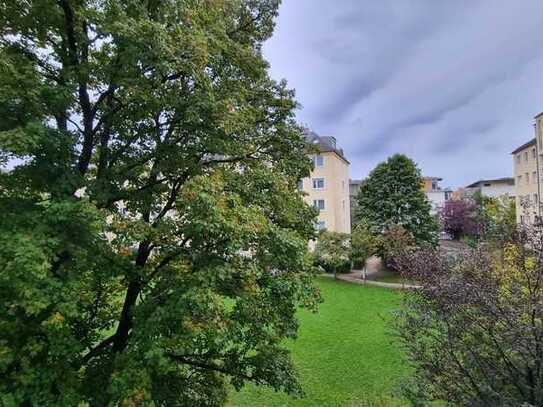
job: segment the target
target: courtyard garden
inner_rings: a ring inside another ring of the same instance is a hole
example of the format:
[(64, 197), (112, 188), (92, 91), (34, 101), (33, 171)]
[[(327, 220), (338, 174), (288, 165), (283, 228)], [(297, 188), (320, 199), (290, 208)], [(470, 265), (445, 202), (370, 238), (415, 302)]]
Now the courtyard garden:
[(317, 313), (313, 313), (303, 310), (299, 314), (301, 324), (298, 339), (287, 344), (292, 353), (306, 396), (300, 400), (282, 393), (277, 393), (265, 387), (247, 386), (238, 393), (232, 391), (228, 406), (401, 406), (405, 405), (399, 396), (398, 386), (408, 371), (399, 346), (387, 324), (392, 314), (398, 308), (402, 295), (400, 291), (373, 287), (362, 286), (322, 277), (317, 280), (324, 300)]

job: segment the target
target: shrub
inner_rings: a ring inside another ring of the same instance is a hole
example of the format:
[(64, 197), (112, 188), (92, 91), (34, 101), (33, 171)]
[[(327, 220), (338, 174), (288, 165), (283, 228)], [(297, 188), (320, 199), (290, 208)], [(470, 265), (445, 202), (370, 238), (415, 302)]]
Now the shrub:
[(414, 370), (409, 397), (421, 400), (444, 400), (454, 406), (543, 406), (543, 244), (540, 229), (515, 233), (513, 240), (500, 247), (499, 254), (488, 245), (480, 245), (475, 249), (468, 249), (456, 257), (450, 258), (435, 250), (424, 250), (405, 254), (400, 259), (400, 268), (404, 274), (420, 282), (422, 288), (405, 296), (404, 305), (398, 314), (395, 325)]

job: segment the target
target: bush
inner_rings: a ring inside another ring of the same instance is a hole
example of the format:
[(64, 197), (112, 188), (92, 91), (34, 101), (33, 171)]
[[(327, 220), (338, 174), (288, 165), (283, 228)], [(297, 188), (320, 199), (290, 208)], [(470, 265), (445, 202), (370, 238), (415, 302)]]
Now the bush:
[(541, 237), (543, 229), (515, 232), (514, 239), (500, 247), (498, 253), (485, 244), (473, 249), (467, 249), (459, 255), (451, 258), (436, 250), (425, 250), (403, 254), (398, 263), (402, 273), (422, 284), (422, 288), (405, 296), (402, 310), (398, 313), (395, 325), (413, 368), (412, 385), (409, 389), (409, 397), (420, 401), (443, 400), (455, 406), (543, 406), (543, 283), (543, 244)]

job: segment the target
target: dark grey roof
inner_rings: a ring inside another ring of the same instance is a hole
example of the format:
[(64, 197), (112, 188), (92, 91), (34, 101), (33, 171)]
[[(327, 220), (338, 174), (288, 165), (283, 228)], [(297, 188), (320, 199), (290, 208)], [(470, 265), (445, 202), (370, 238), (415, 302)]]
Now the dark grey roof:
[(492, 182), (499, 182), (506, 183), (510, 185), (514, 185), (514, 178), (508, 177), (503, 177), (505, 178), (492, 179), (480, 180), (467, 186), (466, 188), (475, 188), (481, 185), (482, 184)]
[(319, 152), (334, 152), (340, 156), (344, 160), (349, 163), (344, 154), (343, 149), (337, 147), (337, 143), (335, 137), (329, 136), (320, 136), (316, 133), (309, 129), (305, 129), (304, 134), (305, 137), (308, 142), (316, 146)]
[(534, 145), (536, 144), (536, 140), (535, 138), (525, 143), (514, 150), (511, 154), (515, 154), (519, 152), (532, 145)]

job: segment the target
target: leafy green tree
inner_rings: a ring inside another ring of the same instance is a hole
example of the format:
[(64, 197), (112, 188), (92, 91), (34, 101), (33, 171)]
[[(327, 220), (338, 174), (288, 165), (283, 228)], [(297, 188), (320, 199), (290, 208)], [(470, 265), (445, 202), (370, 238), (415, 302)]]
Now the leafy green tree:
[(314, 307), (319, 299), (311, 281), (313, 268), (306, 242), (312, 237), (314, 212), (296, 191), (296, 180), (308, 175), (311, 164), (305, 154), (306, 145), (293, 116), (293, 92), (270, 79), (260, 46), (272, 34), (278, 0), (147, 1), (81, 0), (10, 0), (0, 3), (0, 165), (0, 181), (0, 404), (8, 406), (136, 405), (213, 406), (224, 403), (229, 382), (238, 388), (248, 381), (293, 393), (301, 392), (287, 351), (279, 345), (284, 337), (295, 337), (298, 324), (294, 313), (299, 306)]
[(422, 182), (420, 171), (412, 160), (404, 155), (396, 154), (377, 166), (361, 186), (358, 196), (357, 222), (364, 221), (373, 230), (377, 233), (383, 233), (389, 225), (400, 225), (415, 238), (417, 245), (429, 244), (433, 245), (437, 244), (439, 226), (436, 218), (430, 214), (431, 206), (421, 188)]
[(349, 235), (347, 234), (324, 230), (319, 233), (317, 242), (314, 251), (316, 257), (317, 263), (329, 272), (331, 271), (336, 279), (338, 271), (350, 271), (351, 267), (351, 249)]
[(513, 239), (517, 231), (516, 210), (515, 200), (506, 195), (498, 197), (486, 197), (479, 193), (474, 196), (476, 204), (478, 205), (479, 213), (483, 227), (483, 237), (488, 241), (492, 241), (496, 243), (502, 243)]
[(383, 243), (381, 236), (374, 234), (367, 225), (363, 222), (354, 226), (351, 236), (351, 256), (354, 266), (363, 268), (362, 269), (364, 279), (366, 275), (366, 262), (370, 257), (378, 254)]

